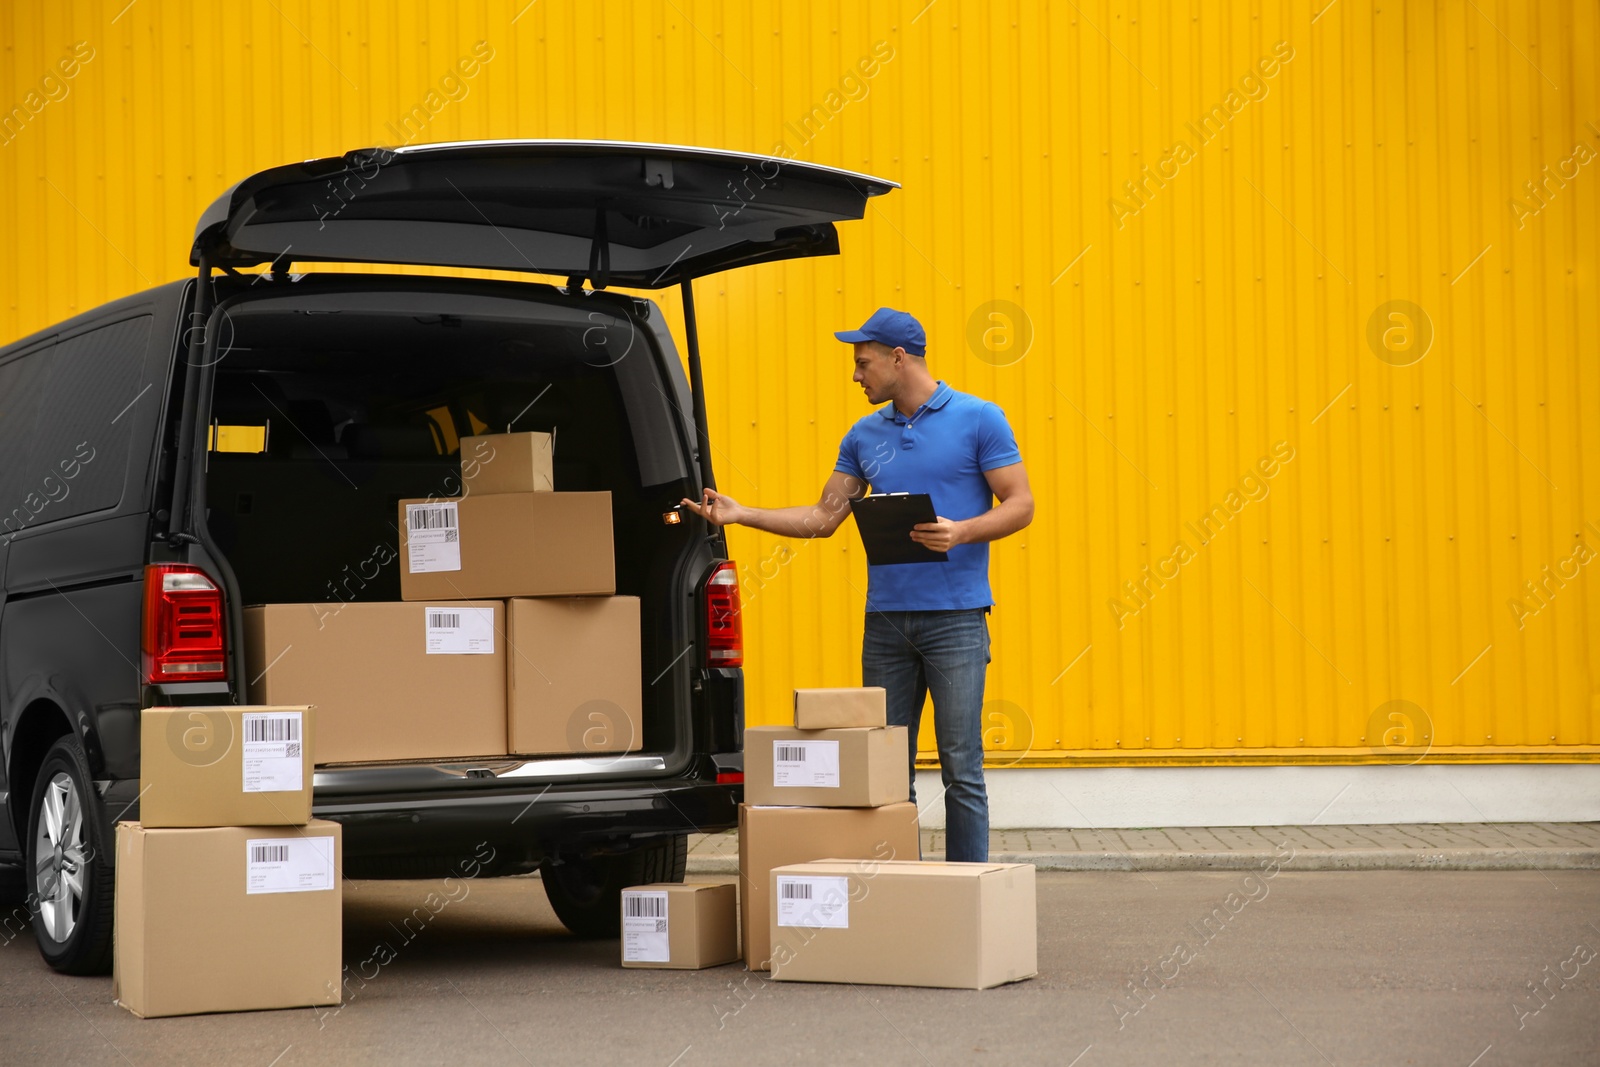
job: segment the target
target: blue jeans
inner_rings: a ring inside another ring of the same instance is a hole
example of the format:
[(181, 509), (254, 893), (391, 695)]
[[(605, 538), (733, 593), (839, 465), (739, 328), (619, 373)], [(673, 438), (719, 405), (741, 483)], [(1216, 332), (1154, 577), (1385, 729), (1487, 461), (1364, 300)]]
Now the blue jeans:
[(867, 612), (865, 620), (862, 660), (863, 686), (881, 686), (886, 690), (888, 722), (908, 728), (912, 799), (915, 803), (915, 761), (919, 723), (926, 698), (931, 691), (946, 813), (947, 860), (986, 862), (989, 855), (988, 810), (983, 768), (982, 708), (990, 646), (986, 611), (919, 611)]

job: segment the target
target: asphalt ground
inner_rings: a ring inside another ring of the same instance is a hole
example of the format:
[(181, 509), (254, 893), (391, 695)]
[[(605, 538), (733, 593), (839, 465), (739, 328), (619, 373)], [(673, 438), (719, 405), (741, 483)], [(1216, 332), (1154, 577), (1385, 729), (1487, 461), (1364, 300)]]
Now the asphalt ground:
[(112, 1003), (109, 978), (68, 978), (49, 971), (26, 933), (0, 945), (0, 1062), (7, 1064), (235, 1064), (282, 1067), (304, 1064), (579, 1063), (859, 1063), (1250, 1064), (1594, 1065), (1600, 1056), (1600, 871), (1294, 871), (1292, 862), (1269, 879), (1257, 871), (1039, 873), (1039, 977), (985, 992), (772, 982), (735, 964), (695, 972), (621, 969), (617, 942), (578, 942), (556, 922), (536, 877), (479, 880), (406, 942), (397, 932), (400, 921), (441, 883), (417, 881), (346, 883), (343, 958), (364, 960), (384, 941), (396, 957), (340, 1007), (141, 1020)]

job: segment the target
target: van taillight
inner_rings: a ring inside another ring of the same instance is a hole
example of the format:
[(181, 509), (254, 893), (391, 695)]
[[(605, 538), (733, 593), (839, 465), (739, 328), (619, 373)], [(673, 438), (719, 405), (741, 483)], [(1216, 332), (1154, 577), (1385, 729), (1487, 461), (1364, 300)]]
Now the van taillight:
[(149, 683), (226, 679), (223, 593), (201, 569), (185, 565), (159, 564), (146, 566), (143, 607), (142, 644), (144, 678)]
[(743, 651), (741, 605), (736, 564), (729, 560), (717, 565), (707, 583), (705, 591), (705, 639), (707, 652), (706, 665), (710, 667), (742, 667)]

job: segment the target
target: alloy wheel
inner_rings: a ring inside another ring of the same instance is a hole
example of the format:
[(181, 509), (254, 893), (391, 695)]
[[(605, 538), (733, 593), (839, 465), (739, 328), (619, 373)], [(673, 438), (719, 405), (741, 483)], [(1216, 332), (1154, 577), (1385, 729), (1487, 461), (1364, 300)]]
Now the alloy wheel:
[(57, 772), (45, 788), (36, 839), (35, 891), (42, 920), (50, 937), (58, 943), (65, 943), (77, 925), (80, 905), (84, 894), (84, 870), (86, 866), (85, 832), (81, 799), (71, 778), (66, 772)]

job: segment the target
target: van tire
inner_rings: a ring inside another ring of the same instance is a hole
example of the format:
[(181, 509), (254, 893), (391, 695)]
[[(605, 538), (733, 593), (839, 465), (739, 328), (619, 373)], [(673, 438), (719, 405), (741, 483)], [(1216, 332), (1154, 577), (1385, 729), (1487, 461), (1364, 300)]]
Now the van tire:
[(541, 867), (541, 876), (548, 899), (558, 918), (575, 936), (588, 939), (616, 938), (620, 936), (620, 895), (624, 887), (663, 882), (680, 883), (685, 879), (688, 836), (676, 834), (622, 854), (569, 858), (559, 862), (548, 862)]
[[(82, 746), (74, 734), (60, 737), (47, 752), (36, 777), (28, 823), (24, 874), (29, 883), (29, 903), (36, 939), (43, 958), (57, 972), (74, 975), (96, 975), (109, 973), (112, 958), (114, 903), (114, 870), (111, 861), (113, 846)], [(41, 901), (60, 880), (64, 869), (38, 874), (40, 823), (45, 817), (46, 797), (54, 791), (53, 808), (57, 811), (64, 796), (79, 813), (77, 833), (62, 830), (57, 836), (67, 836), (78, 861), (74, 866), (81, 892), (64, 910), (71, 913), (70, 927), (59, 942), (52, 932)]]

